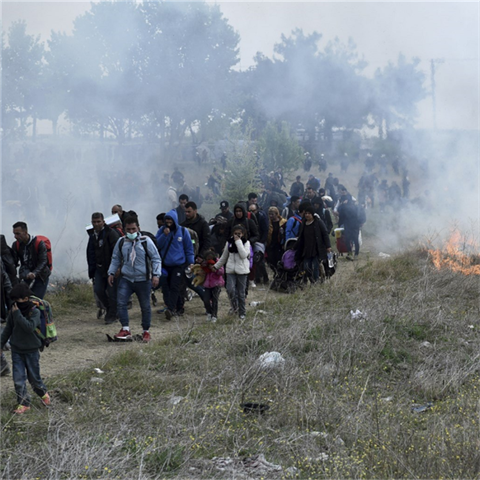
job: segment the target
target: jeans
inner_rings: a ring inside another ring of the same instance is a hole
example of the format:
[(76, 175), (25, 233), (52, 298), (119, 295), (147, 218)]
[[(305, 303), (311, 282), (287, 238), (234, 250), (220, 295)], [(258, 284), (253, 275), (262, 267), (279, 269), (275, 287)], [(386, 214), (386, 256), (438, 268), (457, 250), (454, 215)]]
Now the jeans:
[(204, 296), (203, 300), (204, 304), (207, 314), (211, 314), (214, 318), (218, 316), (218, 302), (221, 290), (221, 287), (215, 287), (211, 288), (204, 288)]
[(238, 310), (239, 316), (245, 316), (246, 314), (245, 300), (248, 274), (241, 275), (233, 274), (228, 273), (227, 276), (227, 286), (226, 286), (231, 306), (234, 311)]
[(310, 281), (314, 283), (318, 281), (320, 276), (320, 272), (319, 261), (318, 257), (311, 257), (309, 258), (305, 258), (304, 261), (304, 268)]
[(117, 315), (117, 297), (118, 279), (114, 279), (114, 283), (112, 287), (108, 284), (108, 277), (103, 277), (101, 273), (97, 270), (94, 277), (94, 291), (99, 300), (103, 304), (106, 309), (106, 319), (111, 318), (115, 319)]
[(350, 254), (352, 250), (352, 246), (354, 246), (354, 251), (355, 255), (359, 254), (360, 247), (359, 242), (359, 228), (345, 228), (344, 234), (345, 233), (347, 247), (349, 251)]
[(28, 379), (35, 393), (41, 397), (47, 393), (47, 389), (42, 380), (40, 374), (40, 363), (39, 365), (40, 354), (38, 350), (31, 353), (20, 353), (12, 351), (12, 375), (17, 398), (17, 402), (19, 405), (30, 406), (30, 396), (27, 391), (26, 380)]
[(150, 303), (151, 281), (130, 282), (123, 277), (120, 277), (117, 292), (117, 310), (120, 322), (123, 328), (129, 326), (129, 319), (127, 306), (131, 296), (134, 292), (136, 294), (140, 305), (142, 316), (142, 327), (144, 331), (149, 330), (151, 323), (151, 310)]
[[(34, 278), (34, 282), (33, 286), (29, 288), (32, 291), (33, 295), (41, 299), (43, 299), (46, 293), (46, 292), (48, 285), (48, 277), (45, 282), (39, 277)], [(31, 282), (27, 280), (26, 281), (28, 285)]]

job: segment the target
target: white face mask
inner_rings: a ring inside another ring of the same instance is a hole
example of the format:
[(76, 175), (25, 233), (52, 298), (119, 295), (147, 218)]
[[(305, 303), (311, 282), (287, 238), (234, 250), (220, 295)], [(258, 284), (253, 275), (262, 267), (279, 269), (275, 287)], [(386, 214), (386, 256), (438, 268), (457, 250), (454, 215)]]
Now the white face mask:
[(127, 238), (133, 241), (134, 240), (137, 238), (138, 232), (134, 232), (136, 233), (128, 233), (126, 234)]

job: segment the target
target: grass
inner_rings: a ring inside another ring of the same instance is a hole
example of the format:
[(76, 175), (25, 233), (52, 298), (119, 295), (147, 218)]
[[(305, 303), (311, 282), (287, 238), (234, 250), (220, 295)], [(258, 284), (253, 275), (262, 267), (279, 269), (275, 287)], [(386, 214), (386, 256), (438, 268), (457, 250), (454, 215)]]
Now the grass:
[[(200, 325), (174, 337), (120, 353), (105, 364), (101, 382), (91, 382), (98, 375), (88, 369), (51, 379), (49, 386), (56, 404), (47, 412), (36, 404), (28, 416), (16, 418), (3, 410), (1, 416), (3, 432), (0, 470), (4, 478), (233, 478), (235, 474), (215, 469), (214, 457), (246, 458), (262, 452), (268, 461), (282, 466), (282, 471), (262, 474), (267, 478), (480, 478), (480, 442), (478, 393), (480, 389), (478, 279), (431, 269), (427, 255), (419, 249), (388, 259), (370, 260), (362, 266), (343, 263), (340, 268), (350, 268), (349, 275), (339, 273), (324, 285), (305, 289), (292, 295), (270, 296), (262, 307), (269, 315), (250, 315), (242, 325), (232, 318), (220, 319), (216, 325)], [(258, 365), (257, 358), (266, 351), (278, 351), (286, 359), (282, 368), (265, 370)], [(75, 286), (61, 294), (60, 309), (81, 302), (86, 287)], [(248, 401), (268, 404), (271, 408), (265, 415), (245, 415), (239, 404)], [(434, 403), (425, 413), (412, 413), (412, 404)], [(360, 319), (352, 318), (350, 311), (358, 309), (365, 315)]]

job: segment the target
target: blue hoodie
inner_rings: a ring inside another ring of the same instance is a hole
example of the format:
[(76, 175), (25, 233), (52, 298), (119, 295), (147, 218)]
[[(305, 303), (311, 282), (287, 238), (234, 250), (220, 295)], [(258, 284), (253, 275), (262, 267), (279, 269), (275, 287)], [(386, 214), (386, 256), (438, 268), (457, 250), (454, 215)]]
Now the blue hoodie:
[(190, 235), (186, 228), (179, 226), (177, 213), (173, 208), (165, 215), (165, 219), (169, 218), (173, 220), (174, 224), (169, 234), (165, 236), (164, 231), (166, 226), (161, 227), (158, 231), (156, 235), (157, 242), (162, 261), (165, 266), (179, 266), (194, 263), (194, 250)]

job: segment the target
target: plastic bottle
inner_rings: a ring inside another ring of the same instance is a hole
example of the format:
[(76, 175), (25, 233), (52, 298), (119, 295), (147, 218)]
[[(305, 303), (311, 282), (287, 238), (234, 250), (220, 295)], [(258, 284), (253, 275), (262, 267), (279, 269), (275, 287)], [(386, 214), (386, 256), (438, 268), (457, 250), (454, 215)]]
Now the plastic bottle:
[(265, 302), (255, 301), (251, 301), (249, 305), (253, 307), (255, 307), (263, 304)]

